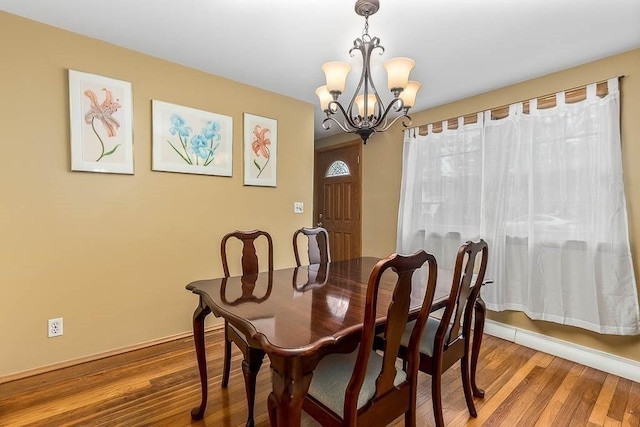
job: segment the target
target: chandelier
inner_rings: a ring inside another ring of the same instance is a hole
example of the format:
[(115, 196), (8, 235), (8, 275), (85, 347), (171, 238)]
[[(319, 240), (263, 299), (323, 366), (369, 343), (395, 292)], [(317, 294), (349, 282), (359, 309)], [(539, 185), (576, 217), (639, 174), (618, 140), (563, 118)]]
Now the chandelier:
[[(347, 76), (351, 69), (351, 65), (344, 62), (328, 62), (321, 67), (326, 77), (326, 85), (319, 87), (316, 91), (320, 101), (321, 108), (326, 115), (321, 126), (327, 131), (331, 126), (332, 122), (337, 124), (343, 132), (359, 134), (364, 144), (374, 132), (384, 132), (400, 119), (406, 128), (412, 123), (407, 111), (414, 106), (417, 93), (421, 86), (419, 82), (407, 80), (415, 64), (412, 59), (403, 57), (391, 58), (384, 63), (388, 78), (388, 88), (393, 95), (393, 100), (385, 107), (376, 89), (371, 76), (370, 61), (373, 50), (380, 49), (380, 55), (385, 51), (378, 37), (371, 37), (368, 32), (368, 18), (379, 10), (379, 0), (358, 0), (355, 4), (355, 12), (365, 18), (365, 26), (361, 38), (355, 39), (349, 53), (352, 57), (355, 50), (361, 51), (362, 59), (362, 73), (357, 88), (346, 108), (337, 100), (344, 91)], [(393, 118), (389, 116), (390, 111), (395, 116)]]

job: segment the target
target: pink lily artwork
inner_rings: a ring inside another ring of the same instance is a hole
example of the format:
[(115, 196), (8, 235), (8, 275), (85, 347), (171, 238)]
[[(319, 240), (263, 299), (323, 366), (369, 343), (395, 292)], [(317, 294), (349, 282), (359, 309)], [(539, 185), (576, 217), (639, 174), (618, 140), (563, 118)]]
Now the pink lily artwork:
[(84, 95), (90, 99), (90, 109), (85, 115), (85, 122), (90, 125), (101, 146), (101, 152), (99, 156), (95, 161), (98, 162), (106, 156), (113, 155), (120, 145), (118, 144), (107, 150), (106, 150), (104, 141), (96, 129), (95, 124), (96, 119), (101, 122), (104, 127), (108, 138), (114, 138), (117, 134), (117, 130), (120, 126), (118, 120), (112, 116), (121, 106), (117, 99), (113, 99), (112, 91), (103, 87), (105, 98), (103, 102), (99, 103), (96, 93), (91, 90), (85, 90)]
[(69, 85), (71, 144), (71, 170), (76, 171), (133, 174), (133, 157), (132, 106), (131, 83), (124, 81), (69, 69)]

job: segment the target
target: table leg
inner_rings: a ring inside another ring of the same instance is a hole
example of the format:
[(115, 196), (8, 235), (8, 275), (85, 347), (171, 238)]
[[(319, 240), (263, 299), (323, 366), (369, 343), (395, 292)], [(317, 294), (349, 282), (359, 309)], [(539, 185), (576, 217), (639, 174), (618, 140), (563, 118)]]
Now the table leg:
[(486, 309), (485, 304), (480, 295), (479, 294), (474, 307), (475, 316), (474, 329), (474, 333), (471, 353), (470, 370), (470, 376), (473, 394), (476, 397), (483, 398), (485, 394), (484, 390), (478, 388), (476, 381), (476, 376), (477, 364), (481, 345), (486, 314)]
[(272, 358), (272, 376), (273, 390), (269, 397), (268, 402), (270, 421), (272, 426), (285, 427), (299, 427), (301, 422), (301, 416), (303, 400), (308, 390), (312, 376), (312, 372), (303, 374), (299, 359), (279, 361), (285, 363), (279, 363)]
[(195, 347), (201, 383), (201, 391), (202, 397), (200, 406), (191, 410), (191, 417), (195, 420), (199, 420), (203, 418), (207, 403), (208, 395), (207, 372), (205, 348), (204, 325), (204, 319), (211, 312), (200, 297), (199, 305), (196, 309), (193, 316), (193, 331)]
[(254, 407), (256, 387), (256, 378), (263, 361), (265, 353), (260, 349), (250, 347), (247, 349), (247, 353), (242, 363), (242, 369), (245, 382), (245, 388), (248, 406), (248, 416), (246, 424), (246, 427), (254, 427)]

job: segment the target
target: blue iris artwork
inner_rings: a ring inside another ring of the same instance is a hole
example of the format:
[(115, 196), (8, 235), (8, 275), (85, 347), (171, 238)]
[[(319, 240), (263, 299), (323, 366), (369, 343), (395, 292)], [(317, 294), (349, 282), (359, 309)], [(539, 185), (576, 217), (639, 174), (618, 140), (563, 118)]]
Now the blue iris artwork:
[(189, 165), (204, 166), (210, 165), (215, 159), (216, 153), (220, 145), (221, 133), (220, 124), (215, 121), (205, 121), (199, 133), (193, 133), (192, 129), (181, 115), (177, 114), (172, 114), (170, 118), (171, 125), (169, 129), (170, 134), (177, 137), (179, 144), (175, 141), (167, 140), (168, 143), (179, 156)]

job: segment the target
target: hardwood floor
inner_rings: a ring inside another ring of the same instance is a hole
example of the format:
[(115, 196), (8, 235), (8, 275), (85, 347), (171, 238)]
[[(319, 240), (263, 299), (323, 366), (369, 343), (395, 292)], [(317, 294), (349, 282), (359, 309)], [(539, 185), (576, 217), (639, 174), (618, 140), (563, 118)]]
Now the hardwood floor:
[[(207, 333), (207, 349), (209, 377), (209, 401), (204, 420), (192, 423), (189, 410), (199, 404), (200, 394), (198, 373), (192, 339), (188, 338), (0, 385), (0, 426), (58, 426), (67, 425), (90, 426), (206, 426), (241, 427), (246, 422), (246, 405), (240, 353), (234, 346), (231, 376), (228, 389), (220, 388), (222, 368), (222, 330)], [(451, 426), (640, 426), (640, 384), (586, 367), (493, 337), (485, 335), (478, 370), (478, 383), (486, 392), (485, 399), (476, 399), (478, 418), (469, 418), (456, 366), (443, 375), (443, 398), (445, 423)], [(269, 427), (265, 401), (270, 391), (270, 373), (266, 359), (259, 374), (256, 396), (256, 427)], [(434, 425), (430, 396), (430, 377), (422, 372), (419, 376), (418, 405), (418, 426)], [(318, 426), (316, 422), (303, 413), (303, 426)], [(393, 427), (405, 426), (403, 420), (399, 418)]]

